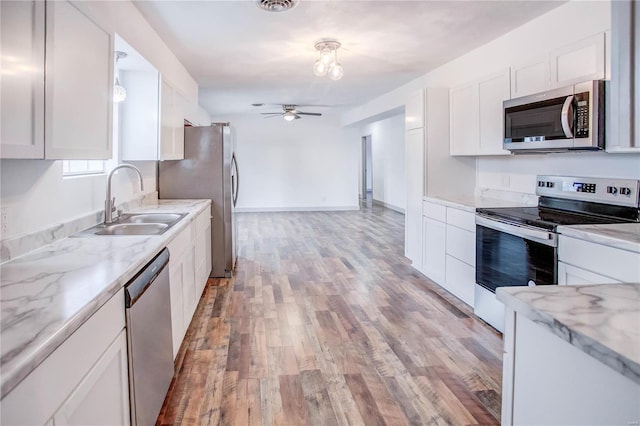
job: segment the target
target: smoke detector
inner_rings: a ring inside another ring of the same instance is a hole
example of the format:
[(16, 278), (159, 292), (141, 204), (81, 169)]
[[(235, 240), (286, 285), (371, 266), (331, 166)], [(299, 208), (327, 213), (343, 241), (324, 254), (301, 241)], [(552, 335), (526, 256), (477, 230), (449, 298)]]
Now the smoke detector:
[(271, 12), (282, 12), (287, 11), (296, 7), (300, 0), (254, 0), (257, 6), (266, 11)]

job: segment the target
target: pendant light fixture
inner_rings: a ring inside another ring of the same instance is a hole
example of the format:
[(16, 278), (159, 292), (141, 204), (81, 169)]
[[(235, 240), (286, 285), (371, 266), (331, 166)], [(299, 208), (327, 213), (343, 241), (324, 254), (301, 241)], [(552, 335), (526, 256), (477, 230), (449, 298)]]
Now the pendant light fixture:
[(127, 53), (120, 51), (115, 51), (115, 58), (116, 62), (115, 69), (116, 75), (115, 84), (113, 90), (113, 100), (116, 104), (125, 100), (127, 95), (126, 90), (123, 86), (120, 85), (119, 78), (118, 60), (128, 57)]
[(328, 75), (331, 80), (340, 80), (344, 74), (343, 66), (337, 61), (337, 50), (341, 47), (341, 43), (335, 40), (323, 40), (315, 43), (315, 49), (319, 52), (319, 56), (313, 66), (313, 71), (316, 76), (323, 76)]

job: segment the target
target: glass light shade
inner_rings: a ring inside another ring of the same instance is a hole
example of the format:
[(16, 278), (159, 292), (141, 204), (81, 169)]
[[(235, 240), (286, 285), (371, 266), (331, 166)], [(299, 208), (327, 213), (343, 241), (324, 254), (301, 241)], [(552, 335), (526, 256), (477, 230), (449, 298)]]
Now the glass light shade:
[(321, 77), (326, 75), (328, 70), (328, 66), (322, 60), (318, 59), (314, 64), (313, 67), (313, 71), (316, 76), (320, 76)]
[(295, 118), (295, 114), (291, 112), (288, 112), (284, 114), (284, 120), (289, 121), (293, 121)]
[(335, 63), (330, 67), (328, 71), (328, 75), (331, 80), (339, 80), (343, 77), (344, 73), (343, 67), (338, 63)]
[(127, 95), (126, 90), (125, 88), (116, 83), (116, 85), (114, 85), (113, 92), (113, 100), (116, 104), (125, 100)]

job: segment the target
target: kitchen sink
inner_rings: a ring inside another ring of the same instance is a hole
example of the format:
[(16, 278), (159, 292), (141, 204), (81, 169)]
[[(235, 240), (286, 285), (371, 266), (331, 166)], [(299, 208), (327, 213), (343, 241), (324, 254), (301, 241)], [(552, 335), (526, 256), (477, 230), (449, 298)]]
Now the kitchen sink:
[(117, 223), (145, 224), (151, 223), (164, 224), (172, 224), (176, 222), (184, 216), (184, 214), (170, 213), (142, 213), (138, 214), (125, 214), (121, 216)]
[(116, 221), (110, 224), (99, 224), (73, 235), (75, 237), (100, 236), (121, 236), (144, 235), (159, 235), (164, 233), (186, 215), (186, 213), (181, 214), (177, 213), (141, 213), (137, 214), (124, 214)]

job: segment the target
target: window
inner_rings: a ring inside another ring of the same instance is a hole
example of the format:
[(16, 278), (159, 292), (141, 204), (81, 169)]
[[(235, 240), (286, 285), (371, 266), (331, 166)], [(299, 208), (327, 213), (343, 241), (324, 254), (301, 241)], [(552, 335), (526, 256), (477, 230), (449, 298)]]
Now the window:
[(105, 160), (63, 160), (63, 176), (76, 176), (83, 175), (98, 174), (105, 173)]

